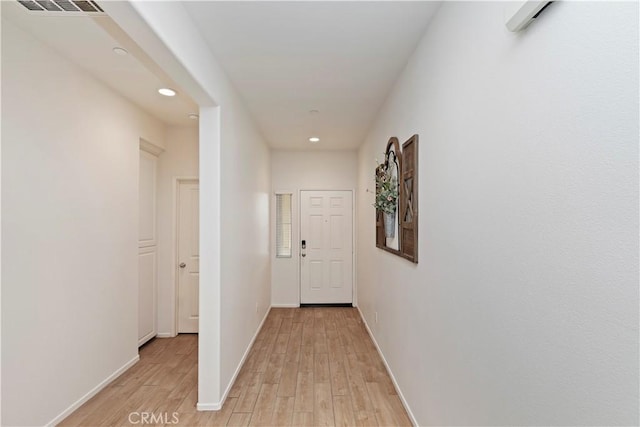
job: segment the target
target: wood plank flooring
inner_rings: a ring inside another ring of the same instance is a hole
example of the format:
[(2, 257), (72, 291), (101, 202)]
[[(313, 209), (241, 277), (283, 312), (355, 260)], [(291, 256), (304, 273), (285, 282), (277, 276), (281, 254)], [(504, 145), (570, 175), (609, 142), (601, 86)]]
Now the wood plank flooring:
[[(183, 426), (411, 426), (410, 421), (356, 309), (350, 308), (310, 308), (292, 309), (272, 308), (221, 410), (216, 412), (198, 412), (195, 408), (197, 400), (197, 335), (186, 334), (170, 339), (155, 339), (140, 349), (140, 361), (63, 421), (60, 426), (178, 425)], [(148, 418), (143, 422), (144, 412)]]

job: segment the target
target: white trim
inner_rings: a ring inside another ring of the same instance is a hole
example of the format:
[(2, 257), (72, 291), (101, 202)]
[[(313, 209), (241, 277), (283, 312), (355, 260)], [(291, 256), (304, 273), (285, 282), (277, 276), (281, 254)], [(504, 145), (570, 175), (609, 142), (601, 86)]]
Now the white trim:
[(148, 334), (138, 340), (138, 348), (140, 347), (149, 341), (153, 338), (157, 336), (157, 334), (155, 330), (155, 324), (154, 326), (154, 330), (153, 330)]
[(158, 333), (156, 336), (156, 338), (172, 338), (176, 337), (176, 335), (170, 332), (161, 332), (163, 333)]
[(119, 368), (78, 400), (71, 405), (52, 420), (45, 426), (54, 426), (62, 421), (77, 409), (94, 396), (141, 359), (137, 354), (136, 356)]
[[(179, 187), (181, 183), (191, 182), (199, 184), (199, 177), (195, 176), (173, 176), (172, 197), (173, 208), (172, 213), (172, 235), (171, 239), (172, 245), (172, 256), (171, 258), (174, 265), (171, 271), (171, 282), (173, 286), (174, 310), (174, 319), (170, 336), (174, 337), (178, 335), (179, 312), (178, 307), (179, 307), (178, 280), (177, 270), (179, 261), (178, 258), (178, 237), (179, 205)], [(200, 229), (200, 222), (198, 226)]]
[(355, 187), (352, 191), (352, 306), (357, 308), (357, 240), (357, 224), (356, 220), (357, 216), (357, 208), (356, 191)]
[(197, 403), (196, 406), (197, 411), (217, 411), (221, 409), (222, 405), (219, 403)]
[(273, 304), (272, 302), (271, 307), (274, 308), (299, 308), (300, 306), (300, 304), (293, 303), (289, 304)]
[(391, 379), (395, 389), (414, 427), (419, 425), (408, 404), (391, 370), (389, 365), (368, 324), (365, 317), (358, 306), (358, 311), (368, 333), (378, 352), (389, 375)]
[(197, 411), (215, 411), (221, 409), (233, 386), (237, 377), (243, 366), (254, 343), (264, 324), (271, 310), (275, 306), (270, 306), (262, 320), (250, 342), (229, 383), (219, 403), (197, 403)]
[(153, 143), (142, 138), (140, 138), (139, 141), (139, 146), (140, 150), (144, 151), (157, 157), (165, 151), (164, 148), (161, 147)]

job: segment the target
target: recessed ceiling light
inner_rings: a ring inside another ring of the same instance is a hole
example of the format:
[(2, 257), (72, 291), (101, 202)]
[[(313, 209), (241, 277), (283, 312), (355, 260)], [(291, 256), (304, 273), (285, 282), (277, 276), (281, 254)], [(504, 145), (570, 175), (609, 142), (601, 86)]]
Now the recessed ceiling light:
[(199, 118), (199, 115), (195, 113), (189, 113), (188, 116), (189, 119), (196, 120)]
[(158, 91), (161, 95), (169, 97), (172, 97), (176, 95), (176, 91), (172, 89), (168, 88), (162, 88), (158, 89)]
[(320, 141), (320, 138), (318, 137), (310, 137), (309, 140), (309, 142), (316, 143)]
[(128, 51), (126, 49), (119, 47), (115, 47), (112, 49), (114, 53), (120, 56), (124, 56), (128, 55)]

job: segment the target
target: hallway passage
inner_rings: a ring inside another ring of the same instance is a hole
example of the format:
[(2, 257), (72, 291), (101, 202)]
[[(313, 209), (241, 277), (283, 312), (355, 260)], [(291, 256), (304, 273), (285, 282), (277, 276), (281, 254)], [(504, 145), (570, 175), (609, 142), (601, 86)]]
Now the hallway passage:
[(407, 426), (411, 424), (393, 385), (356, 309), (352, 308), (302, 308), (294, 309), (272, 308), (237, 378), (221, 411), (215, 412), (199, 412), (195, 410), (197, 395), (197, 335), (181, 335), (172, 339), (156, 339), (140, 350), (141, 361), (65, 420), (61, 425), (141, 425), (138, 413), (147, 412), (161, 418), (155, 424), (199, 426), (249, 425), (276, 426)]

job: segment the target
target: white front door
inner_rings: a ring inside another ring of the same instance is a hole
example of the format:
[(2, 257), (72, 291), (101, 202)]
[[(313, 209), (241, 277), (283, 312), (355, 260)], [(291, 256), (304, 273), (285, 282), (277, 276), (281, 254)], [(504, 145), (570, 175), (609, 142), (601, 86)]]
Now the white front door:
[(197, 181), (189, 180), (179, 182), (178, 189), (178, 221), (177, 228), (178, 234), (177, 238), (178, 254), (177, 264), (178, 286), (178, 333), (198, 333), (199, 311), (199, 185)]
[(353, 231), (352, 191), (302, 191), (300, 201), (301, 205), (300, 214), (301, 231), (300, 235), (301, 299), (301, 304), (340, 303), (352, 303), (353, 253), (353, 243), (352, 239)]

